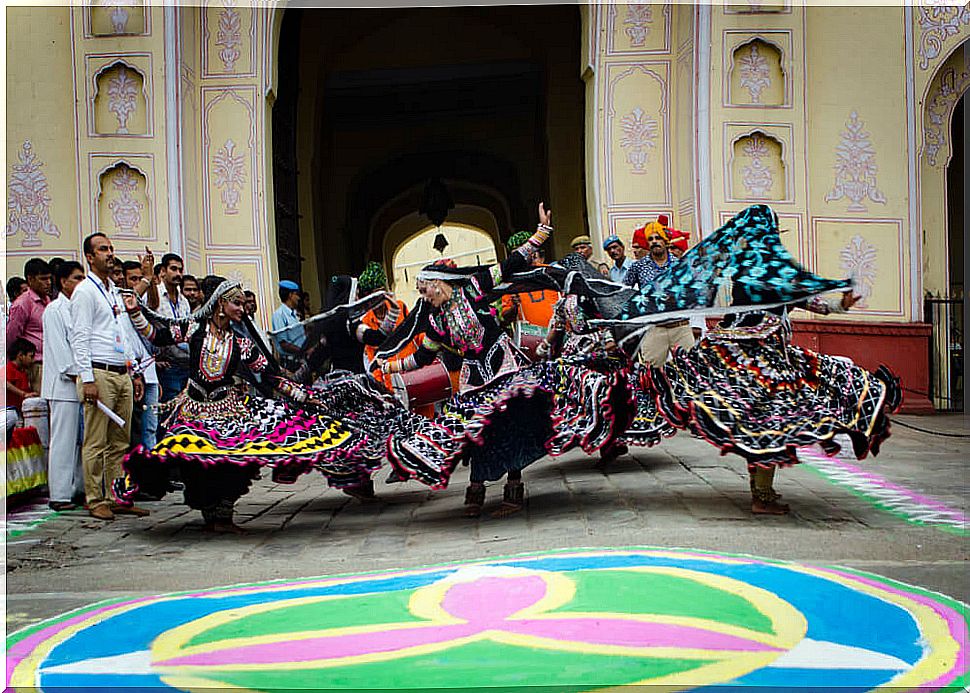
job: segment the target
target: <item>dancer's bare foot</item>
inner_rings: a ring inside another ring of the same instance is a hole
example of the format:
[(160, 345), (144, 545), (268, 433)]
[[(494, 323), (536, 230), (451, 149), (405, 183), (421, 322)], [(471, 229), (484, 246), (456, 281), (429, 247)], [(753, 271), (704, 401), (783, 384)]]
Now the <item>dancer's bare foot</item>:
[(777, 500), (767, 501), (768, 502), (752, 499), (751, 512), (756, 515), (760, 514), (773, 515), (787, 515), (790, 511), (790, 505), (777, 502)]

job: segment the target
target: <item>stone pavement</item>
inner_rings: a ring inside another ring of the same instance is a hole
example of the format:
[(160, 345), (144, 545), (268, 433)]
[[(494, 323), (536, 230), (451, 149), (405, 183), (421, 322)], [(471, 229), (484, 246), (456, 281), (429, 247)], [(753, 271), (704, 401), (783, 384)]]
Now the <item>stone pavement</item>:
[[(656, 447), (632, 451), (601, 472), (581, 452), (542, 460), (525, 471), (528, 509), (513, 518), (469, 520), (460, 516), (467, 469), (458, 470), (449, 489), (433, 493), (417, 483), (386, 485), (382, 471), (377, 486), (380, 502), (365, 505), (327, 487), (318, 475), (305, 476), (294, 485), (274, 485), (266, 475), (237, 505), (238, 520), (248, 531), (243, 537), (203, 534), (200, 515), (181, 504), (181, 493), (144, 505), (153, 511), (147, 519), (123, 517), (105, 524), (80, 511), (43, 514), (35, 525), (7, 533), (7, 630), (12, 630), (107, 597), (145, 595), (263, 580), (398, 568), (556, 548), (637, 546), (686, 547), (856, 568), (921, 586), (969, 603), (967, 516), (970, 512), (969, 438), (937, 436), (907, 428), (903, 424), (956, 435), (970, 436), (969, 420), (964, 416), (900, 417), (880, 457), (860, 462), (845, 458), (805, 464), (778, 472), (775, 485), (794, 510), (786, 517), (751, 516), (744, 463), (736, 456), (719, 456), (708, 444), (682, 433)], [(489, 488), (488, 507), (501, 501), (501, 485)], [(17, 522), (17, 513), (7, 517), (9, 529)]]

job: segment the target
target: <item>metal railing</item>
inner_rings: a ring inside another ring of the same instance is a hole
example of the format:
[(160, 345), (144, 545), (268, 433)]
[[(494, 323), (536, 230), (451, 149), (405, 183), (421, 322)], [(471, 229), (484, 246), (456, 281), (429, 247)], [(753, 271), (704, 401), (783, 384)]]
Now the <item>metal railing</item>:
[(930, 369), (929, 388), (929, 397), (936, 410), (943, 412), (964, 412), (964, 325), (963, 298), (956, 298), (927, 296), (924, 301), (924, 319), (932, 325), (929, 360)]

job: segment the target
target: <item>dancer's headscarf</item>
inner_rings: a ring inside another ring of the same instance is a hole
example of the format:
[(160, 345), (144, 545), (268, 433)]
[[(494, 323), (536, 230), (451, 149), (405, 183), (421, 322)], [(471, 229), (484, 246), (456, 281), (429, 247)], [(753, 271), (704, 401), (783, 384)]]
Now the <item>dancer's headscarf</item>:
[(387, 275), (382, 265), (374, 261), (368, 262), (358, 279), (358, 287), (361, 294), (366, 295), (383, 288), (387, 286)]
[(827, 279), (808, 271), (797, 262), (781, 242), (776, 214), (766, 205), (754, 205), (741, 212), (714, 233), (693, 247), (652, 285), (641, 288), (614, 320), (648, 324), (700, 313), (727, 313), (744, 311), (755, 306), (765, 308), (798, 302), (819, 294), (852, 288), (851, 281)]

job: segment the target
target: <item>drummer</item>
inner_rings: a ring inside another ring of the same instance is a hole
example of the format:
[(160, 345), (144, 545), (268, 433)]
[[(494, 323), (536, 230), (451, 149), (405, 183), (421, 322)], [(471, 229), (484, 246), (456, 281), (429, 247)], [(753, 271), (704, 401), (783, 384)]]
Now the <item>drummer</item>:
[[(388, 391), (394, 392), (391, 374), (376, 368), (371, 368), (380, 345), (388, 334), (394, 332), (408, 316), (408, 308), (403, 302), (388, 293), (386, 300), (363, 315), (352, 327), (353, 334), (363, 346), (364, 354), (364, 369), (374, 377)], [(382, 265), (370, 260), (357, 280), (357, 285), (360, 298), (379, 292), (388, 292), (387, 275)], [(399, 361), (413, 354), (417, 349), (424, 335), (420, 333), (398, 353), (388, 359), (390, 361)], [(434, 403), (414, 407), (415, 412), (429, 418), (434, 416)]]
[[(543, 290), (509, 295), (503, 295), (501, 303), (501, 323), (506, 326), (521, 322), (539, 328), (540, 336), (544, 336), (552, 318), (554, 307), (560, 297), (558, 292), (550, 290)], [(515, 251), (528, 241), (531, 235), (527, 232), (521, 231), (511, 236), (507, 242), (507, 247), (510, 254)], [(546, 266), (544, 248), (538, 248), (532, 260), (532, 266)]]

